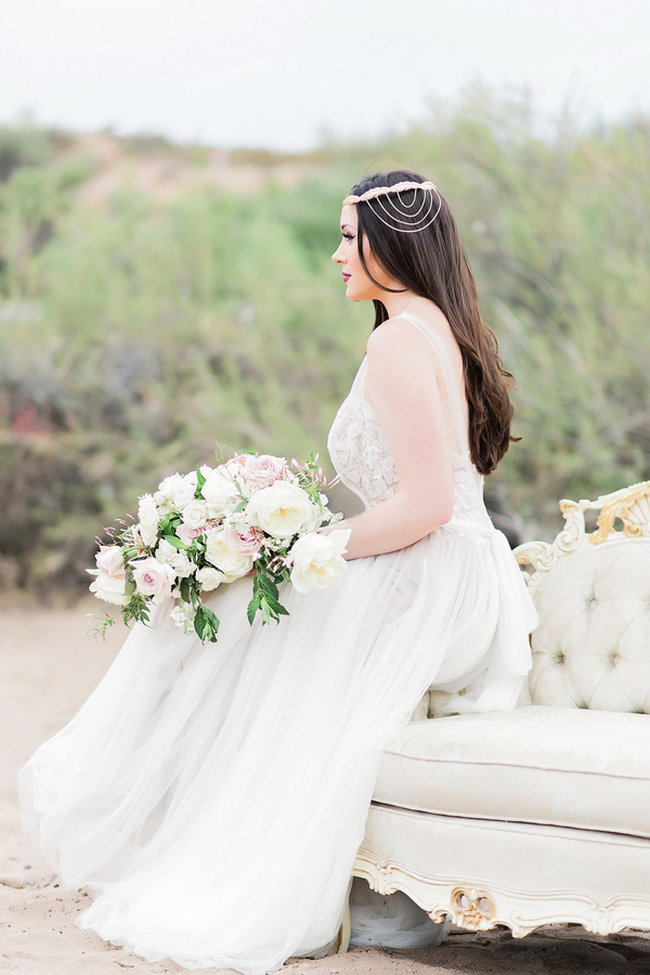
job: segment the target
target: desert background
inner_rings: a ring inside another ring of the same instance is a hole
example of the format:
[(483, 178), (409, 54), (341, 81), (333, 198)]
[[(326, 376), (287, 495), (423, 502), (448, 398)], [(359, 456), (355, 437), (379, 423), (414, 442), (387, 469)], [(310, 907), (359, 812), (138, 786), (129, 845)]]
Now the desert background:
[[(52, 735), (71, 717), (108, 668), (125, 634), (122, 628), (112, 631), (109, 642), (99, 643), (88, 634), (98, 604), (90, 597), (73, 608), (55, 607), (44, 609), (23, 598), (1, 599), (2, 625), (0, 632), (0, 664), (4, 676), (0, 688), (0, 707), (4, 728), (0, 741), (0, 971), (12, 975), (109, 975), (123, 971), (139, 975), (181, 975), (185, 970), (172, 963), (150, 963), (75, 927), (75, 919), (88, 903), (87, 892), (61, 887), (58, 878), (22, 833), (15, 795), (15, 779), (18, 769), (44, 739)], [(412, 950), (353, 948), (349, 953), (311, 960), (290, 961), (281, 971), (287, 975), (516, 975), (632, 975), (650, 972), (650, 933), (627, 931), (606, 938), (586, 933), (579, 925), (546, 927), (524, 939), (515, 941), (507, 930), (473, 933), (452, 929), (447, 941), (437, 948)], [(208, 975), (218, 970), (202, 969)]]

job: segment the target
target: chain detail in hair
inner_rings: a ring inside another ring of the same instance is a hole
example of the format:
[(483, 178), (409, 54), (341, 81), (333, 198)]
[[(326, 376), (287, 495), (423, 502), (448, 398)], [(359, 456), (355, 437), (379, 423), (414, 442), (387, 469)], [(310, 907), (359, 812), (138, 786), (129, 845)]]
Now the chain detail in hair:
[[(441, 196), (435, 184), (429, 181), (418, 182), (404, 181), (390, 186), (375, 187), (358, 196), (349, 194), (343, 201), (343, 206), (365, 202), (379, 220), (392, 230), (401, 233), (414, 233), (422, 231), (432, 224), (439, 214), (442, 204)], [(402, 191), (419, 190), (431, 190), (431, 194), (424, 194), (418, 210), (410, 213), (418, 200), (416, 194), (411, 205), (406, 205), (401, 196)], [(401, 209), (399, 209), (395, 200), (390, 197), (396, 193)], [(420, 215), (428, 201), (429, 207), (425, 214)], [(434, 193), (437, 198), (437, 207), (434, 212)], [(382, 210), (385, 216), (382, 215), (376, 207)], [(386, 202), (381, 197), (387, 197)]]

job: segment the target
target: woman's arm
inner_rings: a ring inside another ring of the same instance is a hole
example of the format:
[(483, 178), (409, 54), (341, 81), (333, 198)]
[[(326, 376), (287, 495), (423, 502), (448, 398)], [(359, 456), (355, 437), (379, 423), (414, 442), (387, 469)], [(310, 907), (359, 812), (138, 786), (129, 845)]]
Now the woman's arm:
[(450, 443), (444, 414), (434, 353), (424, 338), (408, 323), (396, 319), (382, 325), (371, 334), (367, 347), (367, 393), (385, 430), (394, 459), (400, 486), (394, 496), (359, 515), (340, 524), (351, 529), (346, 558), (352, 559), (394, 551), (414, 543), (450, 519), (453, 506), (453, 473)]

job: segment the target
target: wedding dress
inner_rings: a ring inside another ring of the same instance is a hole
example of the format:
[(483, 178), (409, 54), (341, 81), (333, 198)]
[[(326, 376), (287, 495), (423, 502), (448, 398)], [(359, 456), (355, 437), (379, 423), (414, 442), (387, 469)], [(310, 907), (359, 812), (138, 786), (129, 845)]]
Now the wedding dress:
[[(452, 520), (408, 549), (349, 562), (340, 585), (303, 596), (287, 589), (282, 598), (291, 615), (277, 626), (246, 623), (250, 579), (224, 586), (212, 595), (212, 605), (222, 622), (217, 643), (204, 645), (175, 626), (161, 605), (151, 626), (136, 625), (102, 682), (66, 728), (40, 747), (20, 773), (19, 786), (25, 826), (67, 885), (86, 885), (97, 897), (77, 923), (151, 961), (170, 958), (186, 968), (219, 967), (254, 975), (279, 967), (288, 956), (313, 952), (334, 938), (341, 920), (355, 854), (361, 841), (382, 745), (408, 718), (429, 684), (453, 692), (449, 707), (455, 711), (512, 708), (530, 664), (528, 634), (535, 623), (534, 610), (504, 536), (493, 528), (482, 500), (482, 481), (466, 449), (453, 457), (455, 488)], [(397, 474), (383, 428), (362, 391), (365, 359), (331, 429), (328, 447), (340, 477), (369, 506), (381, 502), (397, 490)], [(459, 444), (468, 444), (462, 418), (462, 397), (443, 346), (430, 325), (406, 315), (432, 345), (445, 377), (449, 413)]]

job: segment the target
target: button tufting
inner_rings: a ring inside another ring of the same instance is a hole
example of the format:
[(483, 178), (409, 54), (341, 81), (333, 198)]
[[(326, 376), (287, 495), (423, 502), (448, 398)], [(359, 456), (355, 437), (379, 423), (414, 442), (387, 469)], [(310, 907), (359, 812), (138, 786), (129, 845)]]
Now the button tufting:
[(608, 656), (608, 661), (610, 668), (614, 668), (620, 659), (620, 655), (617, 651), (612, 651)]
[(562, 651), (557, 651), (554, 657), (555, 662), (560, 665), (564, 665), (566, 662), (566, 654)]

